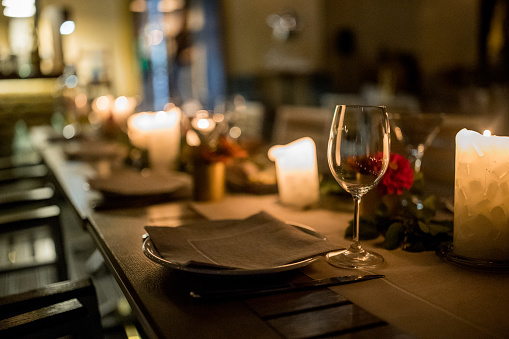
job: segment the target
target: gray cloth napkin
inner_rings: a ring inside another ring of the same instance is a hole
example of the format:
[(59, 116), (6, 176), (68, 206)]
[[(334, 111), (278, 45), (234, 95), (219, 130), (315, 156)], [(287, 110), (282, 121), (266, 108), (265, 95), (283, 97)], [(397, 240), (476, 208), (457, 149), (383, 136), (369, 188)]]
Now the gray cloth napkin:
[(250, 217), (240, 220), (219, 220), (209, 221), (176, 227), (152, 226), (144, 226), (159, 254), (167, 260), (185, 266), (210, 266), (223, 268), (246, 269), (268, 269), (288, 264), (342, 248), (322, 238), (281, 221), (264, 212), (261, 212)]

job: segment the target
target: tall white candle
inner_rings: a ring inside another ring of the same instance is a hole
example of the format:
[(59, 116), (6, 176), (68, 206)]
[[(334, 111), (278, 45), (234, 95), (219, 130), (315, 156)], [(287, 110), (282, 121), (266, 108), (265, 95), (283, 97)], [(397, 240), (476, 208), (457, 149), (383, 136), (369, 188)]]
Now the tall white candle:
[(179, 108), (175, 107), (169, 111), (149, 112), (136, 113), (130, 116), (128, 120), (128, 133), (130, 140), (133, 145), (142, 149), (147, 149), (148, 153), (150, 166), (155, 170), (165, 170), (175, 167), (177, 156), (178, 158), (180, 147), (180, 123), (181, 113)]
[(455, 188), (454, 211), (454, 250), (455, 254), (477, 259), (494, 260), (509, 260), (509, 137), (482, 135), (476, 132), (462, 129), (456, 136)]
[(307, 207), (315, 203), (319, 200), (319, 182), (316, 155), (316, 149), (314, 141), (310, 137), (305, 137), (286, 145), (277, 145), (269, 149), (268, 155), (271, 160), (275, 162), (279, 196), (280, 202), (285, 205), (301, 208)]

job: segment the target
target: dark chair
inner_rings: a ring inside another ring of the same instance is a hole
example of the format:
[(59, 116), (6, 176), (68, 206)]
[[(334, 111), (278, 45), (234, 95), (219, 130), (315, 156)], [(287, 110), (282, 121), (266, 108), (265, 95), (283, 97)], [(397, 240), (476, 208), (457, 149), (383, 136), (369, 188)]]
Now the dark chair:
[(0, 338), (28, 338), (32, 339), (45, 338), (85, 338), (89, 339), (102, 338), (101, 318), (99, 312), (95, 287), (90, 279), (76, 281), (67, 281), (51, 284), (44, 287), (22, 293), (0, 297)]
[(17, 270), (33, 268), (38, 266), (47, 265), (54, 265), (57, 270), (58, 281), (67, 280), (68, 276), (64, 243), (60, 219), (60, 208), (56, 205), (49, 205), (41, 207), (17, 211), (0, 215), (0, 235), (8, 238), (12, 240), (23, 231), (29, 231), (27, 238), (29, 246), (33, 246), (32, 253), (36, 254), (35, 241), (38, 238), (37, 233), (45, 232), (49, 234), (54, 246), (54, 256), (45, 256), (40, 260), (34, 255), (33, 260), (23, 260), (19, 262), (10, 258), (11, 264), (2, 266), (0, 270), (3, 273)]
[[(18, 289), (10, 288), (0, 294), (8, 294), (22, 291), (28, 288), (35, 288), (53, 282), (67, 280), (68, 276), (64, 242), (62, 231), (60, 203), (51, 180), (49, 171), (45, 164), (27, 164), (12, 157), (3, 159), (5, 169), (0, 169), (0, 278), (4, 278), (9, 274), (12, 281), (24, 275), (21, 271), (34, 270), (34, 276), (40, 273), (46, 277), (38, 283), (29, 284), (28, 282)], [(41, 272), (36, 272), (39, 267)], [(10, 163), (5, 159), (11, 159)]]
[(28, 166), (38, 165), (42, 163), (42, 157), (36, 152), (24, 152), (8, 156), (4, 156), (0, 157), (0, 169), (6, 169), (19, 167)]

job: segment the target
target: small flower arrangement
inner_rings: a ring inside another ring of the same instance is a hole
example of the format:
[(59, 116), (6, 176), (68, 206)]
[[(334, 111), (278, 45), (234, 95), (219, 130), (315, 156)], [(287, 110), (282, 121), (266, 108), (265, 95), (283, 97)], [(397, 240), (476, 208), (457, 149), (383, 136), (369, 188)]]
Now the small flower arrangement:
[[(374, 214), (370, 217), (360, 216), (360, 238), (365, 240), (374, 239), (382, 235), (384, 239), (382, 246), (386, 249), (395, 249), (400, 247), (404, 250), (414, 252), (436, 250), (441, 243), (452, 240), (453, 225), (452, 220), (435, 220), (436, 208), (436, 201), (433, 195), (427, 197), (421, 201), (421, 207), (411, 201), (417, 195), (421, 195), (421, 190), (424, 181), (422, 173), (415, 174), (406, 158), (396, 153), (391, 153), (388, 168), (382, 179), (376, 188), (380, 198)], [(353, 220), (345, 233), (346, 238), (352, 234)]]
[(187, 143), (191, 148), (193, 162), (198, 163), (206, 163), (210, 164), (218, 162), (228, 162), (236, 158), (243, 158), (247, 157), (247, 153), (245, 149), (238, 144), (234, 139), (228, 136), (228, 124), (225, 120), (222, 114), (211, 115), (206, 111), (199, 111), (191, 121), (190, 127), (186, 135)]
[(210, 145), (203, 147), (198, 146), (198, 150), (196, 154), (197, 158), (196, 160), (201, 161), (208, 163), (221, 162), (225, 162), (225, 163), (237, 158), (243, 158), (247, 157), (247, 152), (237, 143), (225, 135), (219, 135), (214, 145)]
[(388, 167), (386, 172), (381, 181), (377, 187), (378, 191), (383, 195), (390, 195), (394, 194), (401, 196), (405, 190), (410, 190), (414, 181), (414, 174), (409, 162), (406, 158), (396, 153), (391, 153)]

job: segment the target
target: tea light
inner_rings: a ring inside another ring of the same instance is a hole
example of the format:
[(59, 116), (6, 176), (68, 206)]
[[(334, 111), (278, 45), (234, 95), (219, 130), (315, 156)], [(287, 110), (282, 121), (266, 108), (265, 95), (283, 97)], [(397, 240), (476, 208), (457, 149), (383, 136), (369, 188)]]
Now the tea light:
[(304, 137), (286, 145), (277, 145), (269, 149), (268, 155), (271, 161), (275, 161), (279, 196), (280, 202), (285, 205), (301, 208), (307, 207), (315, 203), (319, 200), (319, 184), (316, 155), (316, 149), (314, 141), (308, 137)]
[(509, 195), (509, 137), (491, 136), (488, 130), (482, 135), (473, 131), (462, 129), (456, 136), (455, 188), (454, 211), (454, 252), (459, 255), (476, 259), (509, 261), (509, 199), (506, 199)]
[(180, 109), (174, 106), (170, 111), (148, 112), (137, 113), (130, 116), (128, 120), (128, 133), (131, 143), (135, 146), (142, 149), (147, 149), (150, 166), (155, 170), (166, 170), (174, 167), (179, 153), (180, 145)]

